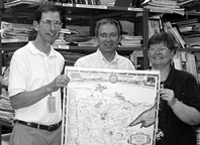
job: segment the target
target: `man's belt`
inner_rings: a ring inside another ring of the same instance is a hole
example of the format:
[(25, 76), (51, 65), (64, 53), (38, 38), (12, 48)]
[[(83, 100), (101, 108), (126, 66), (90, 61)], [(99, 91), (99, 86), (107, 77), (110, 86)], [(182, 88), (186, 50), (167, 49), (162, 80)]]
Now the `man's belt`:
[(17, 123), (28, 126), (34, 128), (45, 130), (49, 131), (49, 132), (57, 130), (60, 126), (62, 122), (60, 121), (59, 123), (48, 126), (34, 123), (21, 121), (22, 120), (16, 120), (15, 123)]

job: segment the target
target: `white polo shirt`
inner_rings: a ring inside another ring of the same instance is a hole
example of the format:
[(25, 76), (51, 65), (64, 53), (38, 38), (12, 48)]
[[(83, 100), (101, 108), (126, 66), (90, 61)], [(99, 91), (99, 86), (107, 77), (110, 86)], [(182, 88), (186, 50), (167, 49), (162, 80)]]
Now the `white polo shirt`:
[(119, 69), (128, 69), (135, 70), (135, 69), (132, 63), (129, 59), (125, 57), (120, 55), (116, 52), (115, 55), (114, 59), (110, 62), (107, 61), (102, 54), (99, 49), (97, 51), (93, 53), (80, 58), (75, 62), (74, 66), (77, 67), (85, 67), (102, 68)]
[[(9, 81), (9, 95), (10, 97), (24, 91), (31, 91), (39, 88), (42, 86), (46, 85), (55, 79), (59, 75), (60, 75), (64, 65), (64, 60), (63, 56), (52, 48), (49, 57), (44, 53), (40, 51), (30, 42), (29, 43), (15, 52), (11, 60), (10, 68)], [(61, 102), (61, 97), (60, 90), (52, 93), (52, 96), (55, 96), (56, 102), (56, 113), (49, 113), (47, 107), (47, 100), (48, 96), (42, 99), (42, 100), (31, 106), (15, 110), (15, 118), (22, 121), (38, 123), (48, 125), (54, 124), (58, 122), (62, 119)]]

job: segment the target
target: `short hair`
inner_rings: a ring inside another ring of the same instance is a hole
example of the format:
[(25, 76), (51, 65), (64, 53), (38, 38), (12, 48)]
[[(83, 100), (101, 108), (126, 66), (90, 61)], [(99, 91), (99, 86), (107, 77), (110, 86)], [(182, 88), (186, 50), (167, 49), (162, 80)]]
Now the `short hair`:
[(58, 7), (52, 5), (46, 4), (44, 4), (40, 6), (36, 11), (34, 15), (34, 20), (38, 22), (39, 23), (41, 21), (42, 13), (49, 12), (49, 11), (52, 12), (58, 12), (60, 16), (60, 20), (62, 21), (63, 20), (62, 17), (62, 12), (61, 12), (59, 8), (58, 10)]
[(159, 32), (161, 33), (157, 33), (152, 36), (151, 37), (148, 42), (148, 50), (150, 46), (156, 44), (163, 43), (169, 48), (167, 49), (174, 50), (176, 49), (175, 41), (173, 37), (169, 34), (166, 32)]
[(118, 33), (118, 35), (121, 35), (121, 23), (120, 25), (119, 21), (109, 18), (105, 18), (100, 20), (99, 20), (96, 25), (95, 30), (95, 34), (98, 38), (98, 31), (101, 26), (105, 24), (111, 24), (115, 26), (116, 26)]

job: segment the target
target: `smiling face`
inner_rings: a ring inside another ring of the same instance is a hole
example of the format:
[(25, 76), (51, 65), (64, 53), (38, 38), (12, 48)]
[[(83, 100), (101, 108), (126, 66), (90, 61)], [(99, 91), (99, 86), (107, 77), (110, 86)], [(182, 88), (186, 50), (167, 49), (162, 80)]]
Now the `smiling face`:
[(160, 69), (165, 67), (167, 66), (168, 68), (171, 64), (171, 62), (174, 56), (174, 50), (170, 50), (165, 44), (166, 43), (160, 42), (162, 43), (158, 43), (150, 45), (148, 52), (148, 56), (149, 60), (152, 65), (152, 67), (156, 69)]
[(61, 25), (58, 25), (58, 24), (60, 21), (60, 14), (57, 12), (53, 12), (50, 11), (42, 13), (41, 19), (39, 23), (36, 21), (34, 21), (35, 30), (37, 31), (37, 37), (39, 37), (43, 42), (53, 44), (51, 43), (55, 43), (53, 42), (58, 38), (60, 29), (61, 29)]
[(102, 25), (101, 25), (98, 30), (98, 34), (97, 38), (99, 46), (99, 50), (103, 53), (101, 54), (110, 53), (115, 53), (115, 51), (118, 45), (120, 40), (120, 36), (117, 28), (114, 24), (107, 23)]

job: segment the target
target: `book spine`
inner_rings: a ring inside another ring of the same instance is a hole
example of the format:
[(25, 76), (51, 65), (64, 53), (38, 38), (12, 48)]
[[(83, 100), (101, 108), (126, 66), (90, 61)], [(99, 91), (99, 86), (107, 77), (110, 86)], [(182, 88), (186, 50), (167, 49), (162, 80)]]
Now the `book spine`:
[(179, 7), (180, 6), (194, 1), (196, 0), (186, 0), (182, 2), (178, 2)]
[(88, 4), (87, 2), (88, 5), (92, 5), (92, 0), (87, 0)]
[(101, 1), (99, 0), (94, 0), (96, 4), (97, 5), (101, 5)]
[(82, 0), (77, 0), (77, 4), (82, 4)]
[(200, 9), (200, 1), (198, 0), (194, 0), (196, 1), (192, 1), (188, 3), (181, 5), (180, 4), (180, 8), (183, 8), (187, 10), (191, 10)]
[(199, 125), (196, 129), (197, 141), (197, 145), (200, 145), (200, 127)]

